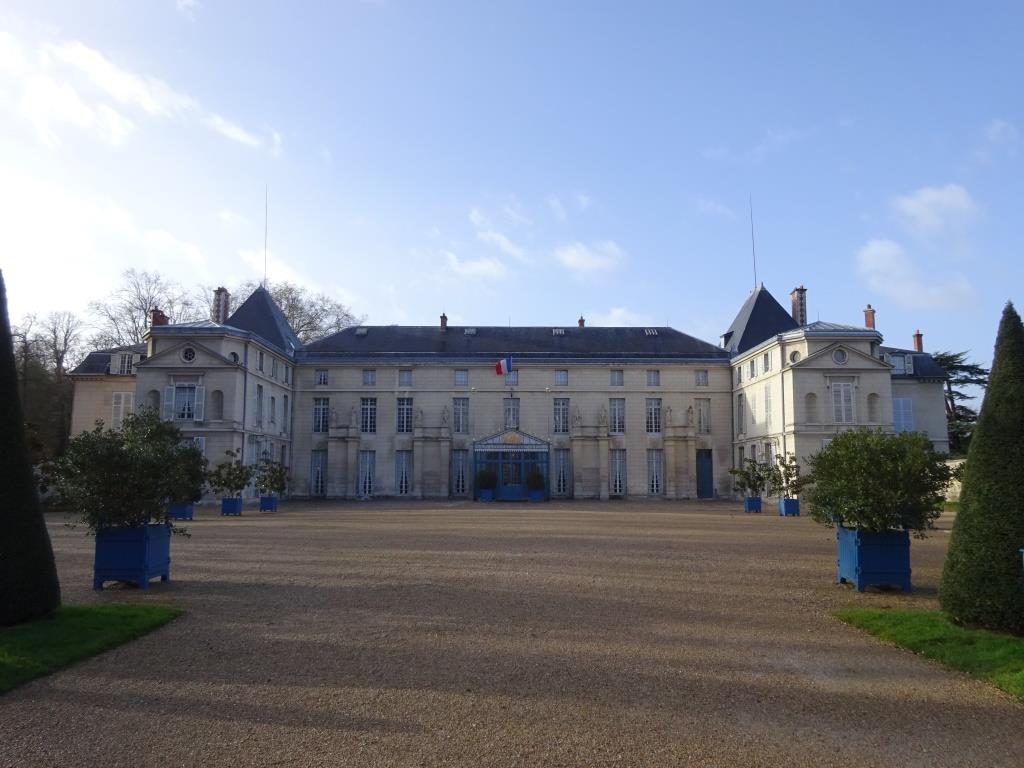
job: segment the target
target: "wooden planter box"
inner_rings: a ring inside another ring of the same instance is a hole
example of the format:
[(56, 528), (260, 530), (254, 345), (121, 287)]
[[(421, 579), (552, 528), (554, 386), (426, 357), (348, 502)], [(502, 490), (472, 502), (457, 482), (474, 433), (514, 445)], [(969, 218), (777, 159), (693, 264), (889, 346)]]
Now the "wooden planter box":
[(858, 592), (863, 592), (867, 586), (882, 586), (897, 587), (907, 592), (911, 591), (910, 542), (909, 531), (889, 531), (881, 533), (868, 533), (855, 528), (837, 527), (837, 582), (854, 584)]
[(236, 497), (222, 497), (221, 512), (222, 516), (228, 516), (232, 515), (239, 516), (242, 514), (243, 501), (241, 496)]
[(800, 504), (798, 499), (794, 499), (780, 498), (778, 502), (779, 516), (800, 516)]
[(744, 512), (749, 513), (760, 513), (762, 510), (762, 501), (761, 497), (746, 497), (744, 500)]
[(163, 524), (152, 524), (133, 528), (111, 528), (98, 531), (96, 537), (93, 589), (100, 590), (106, 581), (135, 582), (142, 589), (146, 589), (151, 578), (158, 576), (165, 582), (169, 580), (171, 528)]

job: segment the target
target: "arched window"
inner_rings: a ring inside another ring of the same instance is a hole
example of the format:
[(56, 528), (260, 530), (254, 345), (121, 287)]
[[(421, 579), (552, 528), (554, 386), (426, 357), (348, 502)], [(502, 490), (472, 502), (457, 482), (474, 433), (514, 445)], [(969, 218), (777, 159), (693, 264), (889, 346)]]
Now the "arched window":
[(224, 398), (222, 390), (213, 390), (210, 397), (209, 414), (209, 418), (212, 420), (223, 420)]
[(881, 409), (880, 396), (875, 393), (870, 393), (867, 398), (868, 414), (868, 420), (872, 423), (877, 423), (881, 421)]
[(146, 406), (158, 414), (160, 410), (160, 392), (156, 389), (148, 391), (146, 399)]
[(805, 397), (805, 423), (816, 423), (819, 421), (818, 414), (817, 398), (815, 393), (807, 393)]

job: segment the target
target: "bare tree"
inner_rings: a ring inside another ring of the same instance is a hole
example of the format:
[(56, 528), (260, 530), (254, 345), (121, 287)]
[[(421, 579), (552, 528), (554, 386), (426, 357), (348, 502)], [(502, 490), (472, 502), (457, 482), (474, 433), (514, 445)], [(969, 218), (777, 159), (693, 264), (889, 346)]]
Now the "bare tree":
[(177, 283), (156, 272), (137, 271), (131, 268), (122, 274), (122, 284), (107, 300), (91, 302), (89, 306), (97, 331), (91, 342), (96, 347), (113, 347), (141, 343), (150, 325), (151, 309), (158, 308), (167, 315), (171, 323), (187, 322), (203, 317), (202, 309), (188, 293)]
[(62, 381), (67, 370), (77, 363), (82, 354), (81, 339), (84, 324), (74, 313), (65, 311), (61, 312), (51, 312), (42, 322), (40, 330), (34, 336), (38, 349), (46, 364), (53, 372), (58, 383)]

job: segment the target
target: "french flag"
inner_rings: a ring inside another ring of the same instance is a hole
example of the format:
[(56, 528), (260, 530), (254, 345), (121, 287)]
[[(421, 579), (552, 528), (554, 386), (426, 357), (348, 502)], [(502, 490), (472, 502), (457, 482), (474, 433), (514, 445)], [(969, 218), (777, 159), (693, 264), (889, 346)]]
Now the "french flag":
[(513, 370), (512, 358), (509, 356), (498, 361), (495, 366), (496, 375), (505, 375)]

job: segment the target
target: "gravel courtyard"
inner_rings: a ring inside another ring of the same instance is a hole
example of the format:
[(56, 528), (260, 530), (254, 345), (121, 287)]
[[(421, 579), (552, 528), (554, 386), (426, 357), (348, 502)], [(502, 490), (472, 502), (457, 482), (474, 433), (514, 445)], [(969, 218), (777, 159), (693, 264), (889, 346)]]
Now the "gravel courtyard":
[(172, 542), (172, 582), (140, 590), (91, 591), (92, 539), (55, 517), (49, 521), (66, 602), (169, 602), (187, 609), (184, 617), (137, 641), (0, 697), (0, 766), (793, 766), (1024, 766), (1024, 705), (986, 685), (879, 642), (829, 616), (841, 604), (934, 607), (950, 520), (925, 541), (912, 542), (915, 594), (856, 593), (834, 583), (834, 534), (806, 519), (744, 514), (735, 503), (584, 503), (520, 505), (426, 503), (283, 504), (281, 513), (222, 518), (206, 507), (189, 526), (193, 536)]

